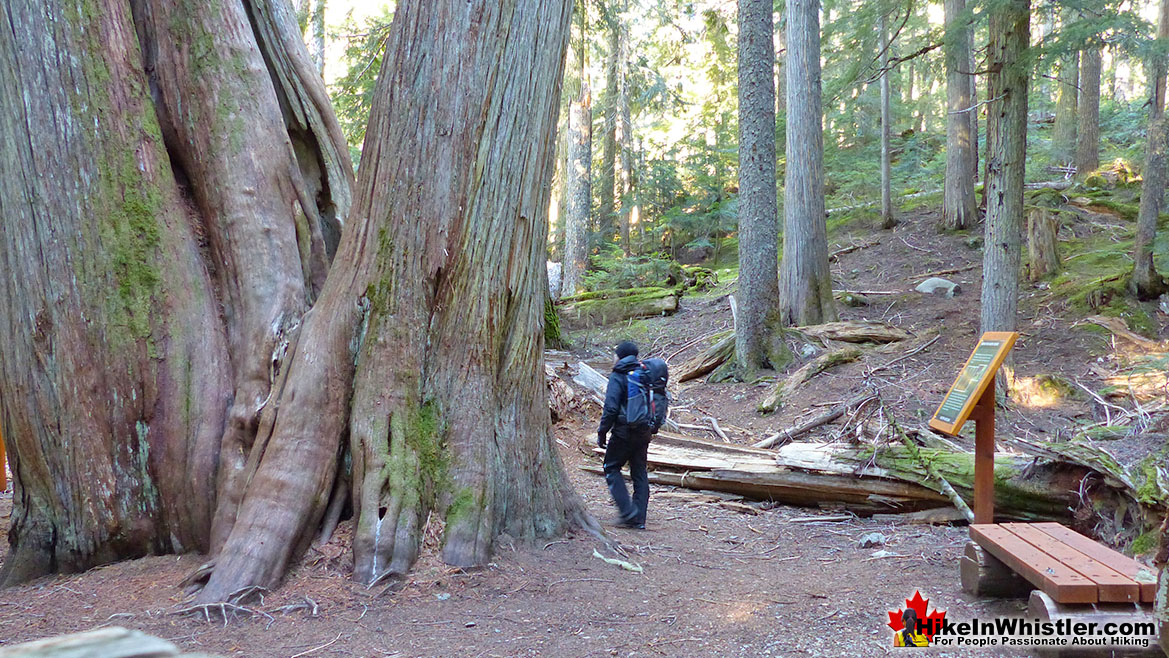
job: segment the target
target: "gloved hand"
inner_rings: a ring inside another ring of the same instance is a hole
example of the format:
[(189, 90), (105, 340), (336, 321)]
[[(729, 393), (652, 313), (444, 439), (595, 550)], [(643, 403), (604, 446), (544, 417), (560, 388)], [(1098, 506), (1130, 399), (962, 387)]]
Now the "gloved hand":
[(597, 443), (598, 447), (603, 448), (607, 447), (606, 433), (602, 432), (598, 432), (597, 439)]

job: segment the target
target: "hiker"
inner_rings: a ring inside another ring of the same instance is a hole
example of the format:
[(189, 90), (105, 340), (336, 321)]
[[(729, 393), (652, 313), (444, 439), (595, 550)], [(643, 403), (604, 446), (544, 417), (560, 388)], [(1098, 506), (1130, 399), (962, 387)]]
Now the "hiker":
[[(666, 398), (665, 394), (666, 372), (665, 362), (659, 359), (652, 359), (644, 365), (638, 359), (638, 347), (632, 341), (624, 341), (616, 347), (616, 360), (608, 381), (603, 411), (598, 431), (598, 446), (606, 449), (603, 469), (611, 496), (619, 514), (617, 525), (644, 530), (649, 496), (647, 465), (647, 454), (652, 435), (660, 428), (665, 418)], [(633, 483), (633, 496), (632, 501), (620, 471), (628, 462)], [(606, 434), (612, 434), (607, 442)]]

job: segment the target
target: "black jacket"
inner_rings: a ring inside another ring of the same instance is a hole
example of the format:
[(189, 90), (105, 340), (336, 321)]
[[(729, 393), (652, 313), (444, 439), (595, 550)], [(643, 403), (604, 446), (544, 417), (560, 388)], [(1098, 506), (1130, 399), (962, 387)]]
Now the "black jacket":
[(597, 434), (608, 434), (611, 429), (614, 434), (626, 435), (626, 427), (619, 416), (627, 394), (627, 374), (639, 367), (638, 357), (630, 355), (620, 359), (614, 366), (609, 376), (603, 410)]

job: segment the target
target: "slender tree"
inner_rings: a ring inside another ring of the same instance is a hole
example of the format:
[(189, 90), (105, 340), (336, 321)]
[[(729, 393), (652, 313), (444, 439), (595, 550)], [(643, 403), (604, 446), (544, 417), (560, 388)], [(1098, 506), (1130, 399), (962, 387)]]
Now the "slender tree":
[(1075, 167), (1079, 178), (1084, 178), (1099, 168), (1099, 109), (1101, 84), (1102, 46), (1094, 42), (1080, 52), (1080, 90), (1078, 108), (1078, 121), (1075, 157)]
[(881, 223), (882, 229), (890, 229), (897, 225), (893, 212), (891, 172), (891, 149), (890, 145), (891, 121), (891, 104), (889, 60), (889, 38), (886, 14), (881, 14), (878, 24), (880, 56), (879, 61), (882, 72), (880, 80), (880, 117)]
[[(1153, 245), (1164, 197), (1169, 164), (1169, 122), (1165, 113), (1167, 62), (1164, 54), (1151, 58), (1148, 68), (1151, 90), (1146, 156), (1134, 246), (1134, 266), (1129, 288), (1139, 299), (1153, 299), (1169, 291), (1169, 283), (1156, 269), (1153, 256)], [(1169, 0), (1161, 0), (1157, 36), (1162, 45), (1169, 45)]]
[(947, 97), (947, 121), (946, 168), (943, 199), (943, 225), (949, 229), (958, 230), (972, 227), (977, 222), (977, 209), (974, 191), (977, 165), (972, 152), (977, 138), (976, 125), (971, 116), (975, 113), (969, 65), (970, 59), (968, 32), (970, 28), (964, 0), (946, 0), (944, 4), (946, 32), (945, 37), (945, 54)]
[(772, 6), (771, 0), (739, 0), (738, 79), (739, 113), (739, 254), (740, 268), (736, 338), (736, 358), (742, 378), (752, 380), (759, 369), (782, 365), (786, 350), (779, 322), (777, 196), (773, 73), (774, 63)]
[(591, 101), (586, 54), (588, 44), (588, 0), (580, 0), (577, 9), (579, 43), (575, 50), (579, 80), (579, 90), (569, 110), (568, 134), (569, 150), (565, 189), (567, 200), (565, 219), (565, 246), (563, 264), (562, 294), (568, 297), (581, 289), (587, 264), (587, 252), (591, 202), (592, 137)]
[(781, 321), (786, 324), (807, 325), (836, 320), (828, 258), (823, 169), (823, 144), (821, 98), (819, 0), (792, 0), (787, 5), (787, 117), (783, 251), (781, 269)]
[(633, 203), (633, 129), (631, 117), (631, 104), (628, 73), (629, 53), (629, 36), (626, 30), (622, 30), (619, 46), (619, 72), (617, 141), (620, 169), (620, 174), (616, 196), (620, 199), (619, 221), (622, 247), (625, 254), (629, 256), (632, 252), (630, 231), (631, 227)]
[(619, 111), (620, 70), (621, 17), (615, 2), (601, 5), (607, 32), (607, 50), (605, 62), (606, 83), (603, 104), (603, 130), (601, 142), (601, 157), (599, 179), (599, 200), (597, 221), (599, 229), (599, 238), (602, 245), (610, 245), (618, 232), (617, 227), (616, 207), (618, 192), (617, 158)]
[(1077, 128), (1077, 103), (1079, 87), (1079, 51), (1065, 54), (1059, 59), (1059, 71), (1057, 87), (1057, 101), (1052, 138), (1052, 153), (1064, 162), (1069, 162), (1075, 151)]
[(312, 54), (313, 60), (316, 65), (318, 73), (323, 75), (325, 68), (325, 43), (326, 39), (325, 30), (326, 0), (315, 0), (312, 13)]
[(988, 162), (987, 193), (981, 309), (981, 331), (1010, 331), (1015, 329), (1020, 272), (1027, 115), (1028, 70), (1026, 65), (1029, 43), (1030, 0), (1009, 0), (998, 10), (991, 13), (989, 27), (990, 40), (988, 52), (988, 116), (986, 157)]

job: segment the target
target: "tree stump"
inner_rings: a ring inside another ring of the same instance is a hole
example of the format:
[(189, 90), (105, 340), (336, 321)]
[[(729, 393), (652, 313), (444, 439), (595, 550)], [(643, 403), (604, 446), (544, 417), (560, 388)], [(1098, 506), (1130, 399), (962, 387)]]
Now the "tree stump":
[(1037, 281), (1056, 273), (1061, 269), (1057, 238), (1059, 226), (1058, 212), (1052, 209), (1041, 207), (1036, 207), (1029, 210), (1027, 223), (1028, 237), (1029, 277), (1031, 281)]
[(1002, 562), (987, 552), (975, 542), (971, 541), (966, 544), (965, 554), (960, 563), (961, 583), (964, 591), (979, 597), (1006, 598), (1023, 598), (1033, 589), (1032, 585)]

